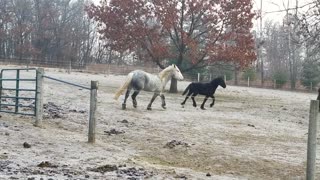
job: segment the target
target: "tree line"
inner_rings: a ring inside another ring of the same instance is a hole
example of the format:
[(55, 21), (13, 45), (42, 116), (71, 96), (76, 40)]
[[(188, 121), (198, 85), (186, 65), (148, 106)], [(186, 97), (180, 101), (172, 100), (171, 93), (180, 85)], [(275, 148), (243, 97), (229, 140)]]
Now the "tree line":
[(93, 47), (92, 42), (94, 37), (91, 22), (87, 19), (84, 11), (85, 1), (57, 0), (0, 0), (0, 58), (6, 60), (15, 59), (19, 62), (38, 61), (55, 65), (71, 62), (76, 62), (80, 65), (83, 65), (90, 61), (91, 52)]
[[(278, 81), (278, 85), (280, 87), (286, 83), (290, 84), (291, 89), (296, 89), (297, 84), (300, 83), (308, 89), (315, 89), (320, 81), (320, 74), (319, 70), (320, 64), (318, 47), (320, 42), (318, 29), (319, 29), (320, 6), (318, 1), (314, 1), (304, 5), (298, 6), (298, 1), (296, 1), (295, 7), (291, 8), (283, 6), (283, 11), (286, 12), (285, 16), (281, 17), (281, 21), (266, 21), (262, 30), (262, 38), (258, 34), (256, 37), (256, 41), (257, 47), (262, 49), (261, 55), (265, 62), (265, 66), (261, 66), (261, 62), (257, 61), (255, 70), (258, 72), (265, 71), (267, 76), (261, 78), (267, 78)], [(299, 8), (304, 7), (304, 12)], [(285, 5), (288, 1), (283, 1)]]
[[(228, 79), (232, 78), (237, 82), (239, 73), (254, 78), (277, 80), (281, 84), (290, 82), (292, 90), (300, 80), (305, 86), (316, 86), (319, 82), (319, 54), (317, 50), (319, 46), (318, 20), (319, 16), (319, 2), (310, 3), (310, 10), (305, 13), (299, 13), (298, 8), (286, 9), (286, 15), (281, 23), (268, 21), (264, 25), (262, 38), (258, 33), (253, 31), (252, 23), (259, 14), (253, 10), (253, 0), (224, 0), (220, 1), (200, 0), (115, 0), (108, 1), (104, 0), (97, 4), (89, 0), (0, 0), (0, 61), (4, 61), (25, 64), (36, 64), (63, 67), (82, 68), (91, 63), (99, 63), (133, 65), (144, 65), (148, 63), (163, 68), (167, 65), (173, 63), (177, 64), (184, 74), (208, 73), (216, 75), (227, 75)], [(176, 82), (169, 88), (176, 91)], [(256, 56), (260, 54), (264, 62), (261, 66), (261, 59)]]

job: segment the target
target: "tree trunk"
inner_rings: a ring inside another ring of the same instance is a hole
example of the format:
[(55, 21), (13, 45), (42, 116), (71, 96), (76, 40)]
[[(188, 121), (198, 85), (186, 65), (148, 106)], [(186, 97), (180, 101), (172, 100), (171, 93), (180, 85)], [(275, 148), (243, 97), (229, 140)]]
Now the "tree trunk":
[(296, 85), (297, 73), (297, 65), (296, 58), (297, 56), (298, 58), (298, 54), (296, 57), (296, 51), (295, 52), (296, 48), (295, 45), (291, 45), (293, 46), (292, 51), (292, 58), (291, 56), (292, 64), (292, 68), (290, 76), (291, 78), (291, 88), (292, 90), (296, 89)]
[(173, 78), (172, 77), (171, 81), (169, 93), (177, 93), (178, 92), (177, 87), (177, 80)]
[(239, 68), (238, 70), (237, 65), (235, 65), (234, 68), (234, 76), (235, 80), (234, 78), (234, 84), (237, 85), (238, 85), (238, 74)]

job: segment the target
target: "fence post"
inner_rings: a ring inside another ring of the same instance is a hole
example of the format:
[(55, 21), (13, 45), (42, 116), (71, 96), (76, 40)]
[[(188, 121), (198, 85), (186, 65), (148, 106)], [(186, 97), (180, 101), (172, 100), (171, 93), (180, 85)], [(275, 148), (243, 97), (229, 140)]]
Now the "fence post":
[(96, 116), (97, 101), (97, 97), (98, 81), (91, 81), (90, 101), (90, 108), (89, 121), (89, 125), (88, 142), (91, 143), (95, 143), (95, 135), (96, 119), (95, 114)]
[(313, 84), (311, 81), (310, 87), (310, 91), (312, 91), (313, 87), (312, 88)]
[(43, 111), (43, 81), (44, 69), (42, 68), (38, 68), (36, 72), (36, 106), (36, 119), (35, 126), (40, 127), (42, 125)]
[[(3, 89), (2, 84), (2, 73), (0, 73), (0, 96), (2, 96), (2, 87)], [(1, 100), (0, 103), (0, 111), (1, 109), (2, 106), (1, 105)]]
[(274, 80), (274, 89), (276, 89), (276, 80)]
[(250, 77), (248, 75), (248, 81), (247, 79), (248, 83), (247, 81), (248, 87), (250, 87)]
[(198, 82), (200, 82), (200, 73), (198, 73)]
[(71, 73), (72, 65), (71, 59), (69, 63), (68, 74), (70, 74)]
[(226, 75), (224, 75), (224, 80), (226, 83)]
[(316, 159), (316, 155), (317, 135), (317, 119), (319, 108), (319, 101), (317, 100), (311, 100), (310, 105), (309, 123), (308, 136), (307, 155), (307, 160), (306, 179), (309, 180), (314, 180), (315, 178)]

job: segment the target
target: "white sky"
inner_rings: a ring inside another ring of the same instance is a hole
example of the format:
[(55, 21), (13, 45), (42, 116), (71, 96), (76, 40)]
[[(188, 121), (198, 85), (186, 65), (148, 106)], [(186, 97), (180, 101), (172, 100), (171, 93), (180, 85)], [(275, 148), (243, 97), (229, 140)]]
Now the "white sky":
[[(262, 18), (263, 22), (267, 20), (271, 20), (277, 22), (282, 23), (283, 17), (284, 17), (286, 12), (284, 10), (288, 8), (295, 8), (296, 4), (296, 0), (257, 0), (253, 0), (254, 5), (253, 9), (256, 10), (260, 10), (260, 2), (262, 1)], [(298, 0), (298, 7), (303, 6), (315, 0)], [(256, 27), (259, 26), (259, 18), (258, 20), (254, 20), (254, 29), (260, 29)], [(307, 8), (308, 10), (308, 6), (305, 7), (298, 10), (301, 12), (306, 11)], [(282, 10), (284, 12), (273, 12), (276, 11), (280, 11)], [(292, 9), (292, 13), (294, 12)], [(269, 13), (272, 12), (274, 13)], [(288, 5), (289, 3), (289, 7)]]
[[(254, 4), (253, 9), (257, 11), (260, 10), (260, 2), (262, 1), (262, 18), (263, 22), (267, 20), (273, 20), (271, 21), (282, 23), (282, 21), (285, 15), (285, 11), (284, 10), (289, 7), (290, 8), (295, 8), (296, 4), (296, 0), (256, 0), (252, 0)], [(298, 6), (302, 6), (316, 0), (297, 0), (298, 2)], [(259, 28), (259, 19), (255, 19), (253, 20), (254, 26), (253, 28), (258, 30)], [(299, 9), (300, 12), (304, 11), (307, 9), (307, 5), (304, 9)], [(98, 3), (101, 1), (99, 0), (93, 0), (94, 3)], [(282, 12), (275, 12), (272, 11), (284, 11)], [(264, 22), (262, 24), (264, 27)]]

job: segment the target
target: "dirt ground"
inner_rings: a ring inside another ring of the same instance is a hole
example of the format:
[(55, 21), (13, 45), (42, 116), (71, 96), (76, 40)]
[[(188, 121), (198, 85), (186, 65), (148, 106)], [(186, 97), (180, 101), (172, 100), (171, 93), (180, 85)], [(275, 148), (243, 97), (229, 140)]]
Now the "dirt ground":
[[(99, 81), (96, 133), (96, 144), (87, 144), (89, 103), (89, 91), (81, 88), (46, 79), (44, 83), (44, 116), (42, 128), (33, 126), (35, 117), (0, 113), (0, 179), (133, 179), (214, 179), (221, 180), (238, 179), (269, 180), (280, 179), (291, 180), (305, 179), (307, 148), (307, 138), (310, 100), (316, 99), (317, 94), (253, 88), (229, 86), (225, 89), (218, 87), (216, 94), (216, 102), (213, 108), (209, 108), (210, 100), (206, 104), (207, 111), (192, 107), (191, 99), (182, 108), (180, 104), (183, 100), (181, 93), (177, 94), (166, 93), (167, 110), (162, 109), (160, 97), (154, 102), (152, 111), (145, 110), (153, 93), (142, 92), (137, 96), (138, 108), (134, 109), (130, 99), (127, 104), (127, 110), (121, 110), (121, 96), (119, 101), (113, 100), (113, 95), (117, 88), (124, 82), (125, 76), (118, 76), (102, 74), (89, 74), (78, 72), (67, 73), (63, 71), (54, 69), (45, 69), (46, 75), (52, 77), (84, 85), (89, 87), (91, 79)], [(317, 179), (320, 179), (320, 151), (318, 147), (317, 158)], [(181, 92), (187, 86), (189, 81), (178, 82), (178, 88)], [(199, 106), (203, 99), (201, 95), (195, 99)], [(23, 101), (22, 104), (32, 104), (32, 101)], [(25, 87), (31, 87), (35, 84), (29, 83)], [(27, 92), (21, 95), (31, 95)], [(320, 144), (320, 134), (317, 139)], [(13, 86), (9, 82), (6, 86)], [(21, 110), (28, 111), (28, 107)]]

